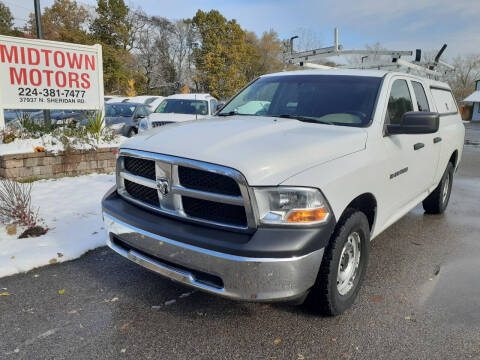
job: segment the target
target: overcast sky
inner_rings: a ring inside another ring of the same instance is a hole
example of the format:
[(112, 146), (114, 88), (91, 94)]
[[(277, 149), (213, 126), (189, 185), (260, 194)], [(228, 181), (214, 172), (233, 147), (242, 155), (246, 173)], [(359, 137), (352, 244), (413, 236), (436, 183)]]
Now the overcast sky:
[[(130, 6), (143, 8), (147, 14), (161, 16), (172, 19), (191, 18), (199, 8), (204, 10), (217, 9), (228, 19), (235, 18), (245, 30), (255, 31), (258, 35), (273, 27), (284, 39), (296, 34), (296, 29), (305, 28), (316, 34), (323, 46), (331, 46), (333, 39), (333, 27), (338, 26), (340, 30), (340, 43), (347, 48), (357, 48), (378, 42), (389, 48), (412, 50), (419, 48), (426, 50), (439, 49), (444, 42), (448, 44), (446, 55), (450, 58), (458, 54), (473, 53), (480, 53), (480, 0), (324, 0), (227, 0), (223, 1), (209, 0), (134, 0), (128, 2)], [(28, 9), (33, 9), (33, 0), (3, 0), (13, 12), (14, 17), (21, 19), (28, 16)], [(54, 0), (41, 0), (42, 6), (50, 5)], [(81, 3), (96, 4), (95, 0), (82, 0)]]

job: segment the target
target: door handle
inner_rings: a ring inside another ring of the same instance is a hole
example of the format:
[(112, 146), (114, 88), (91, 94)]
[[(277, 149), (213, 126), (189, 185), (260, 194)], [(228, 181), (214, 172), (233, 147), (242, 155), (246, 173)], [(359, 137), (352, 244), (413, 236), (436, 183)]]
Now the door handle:
[(414, 146), (414, 150), (418, 150), (424, 147), (425, 146), (424, 143), (416, 143)]
[(436, 137), (433, 139), (433, 143), (435, 144), (442, 141), (442, 138), (440, 137)]

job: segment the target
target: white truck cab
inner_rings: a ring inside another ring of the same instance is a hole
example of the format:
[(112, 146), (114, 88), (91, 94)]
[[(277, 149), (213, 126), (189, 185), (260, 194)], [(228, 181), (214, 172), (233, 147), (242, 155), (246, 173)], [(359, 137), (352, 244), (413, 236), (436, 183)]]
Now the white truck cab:
[(209, 94), (176, 94), (167, 97), (156, 107), (150, 116), (142, 121), (139, 128), (140, 132), (144, 132), (152, 129), (161, 126), (177, 122), (202, 119), (213, 115), (217, 109), (217, 100)]
[(108, 245), (119, 254), (162, 275), (198, 289), (235, 299), (261, 301), (304, 300), (324, 314), (337, 315), (350, 307), (357, 295), (364, 277), (369, 254), (369, 242), (421, 202), (429, 215), (443, 213), (448, 204), (454, 174), (461, 160), (465, 130), (453, 96), (448, 84), (408, 74), (375, 70), (305, 70), (266, 75), (257, 79), (235, 96), (214, 116), (208, 119), (162, 127), (127, 141), (119, 150), (117, 165), (117, 184), (103, 198), (103, 216), (109, 232)]

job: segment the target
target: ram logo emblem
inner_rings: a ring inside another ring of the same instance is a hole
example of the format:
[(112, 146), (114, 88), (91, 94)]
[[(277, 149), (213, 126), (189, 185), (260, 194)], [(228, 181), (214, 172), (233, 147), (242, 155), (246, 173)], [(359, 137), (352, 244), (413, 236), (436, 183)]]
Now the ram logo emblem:
[(156, 181), (156, 183), (157, 189), (162, 196), (166, 196), (168, 194), (169, 190), (169, 182), (168, 178), (158, 178)]

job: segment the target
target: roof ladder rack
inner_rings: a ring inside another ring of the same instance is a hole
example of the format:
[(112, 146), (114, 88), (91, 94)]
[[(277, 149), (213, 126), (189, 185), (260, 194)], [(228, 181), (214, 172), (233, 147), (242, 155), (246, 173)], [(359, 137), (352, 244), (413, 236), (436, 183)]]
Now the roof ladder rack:
[[(292, 44), (290, 44), (290, 53), (286, 54), (285, 59), (285, 63), (311, 68), (322, 69), (334, 69), (338, 68), (357, 69), (377, 69), (394, 70), (420, 73), (437, 78), (444, 73), (455, 69), (454, 66), (441, 61), (440, 58), (448, 45), (444, 44), (436, 56), (433, 62), (425, 63), (421, 63), (421, 49), (415, 50), (415, 61), (409, 61), (402, 59), (402, 56), (414, 56), (414, 51), (394, 50), (370, 50), (366, 49), (360, 50), (345, 50), (343, 46), (339, 44), (338, 28), (334, 28), (334, 44), (333, 46), (298, 52), (294, 52)], [(334, 56), (340, 56), (343, 55), (363, 55), (361, 64), (349, 65), (343, 65), (336, 67), (328, 66), (316, 63), (315, 62)], [(376, 56), (389, 57), (390, 59), (385, 61), (381, 61), (377, 63), (362, 62), (369, 57), (378, 57)], [(439, 67), (443, 67), (443, 71), (439, 71)]]

